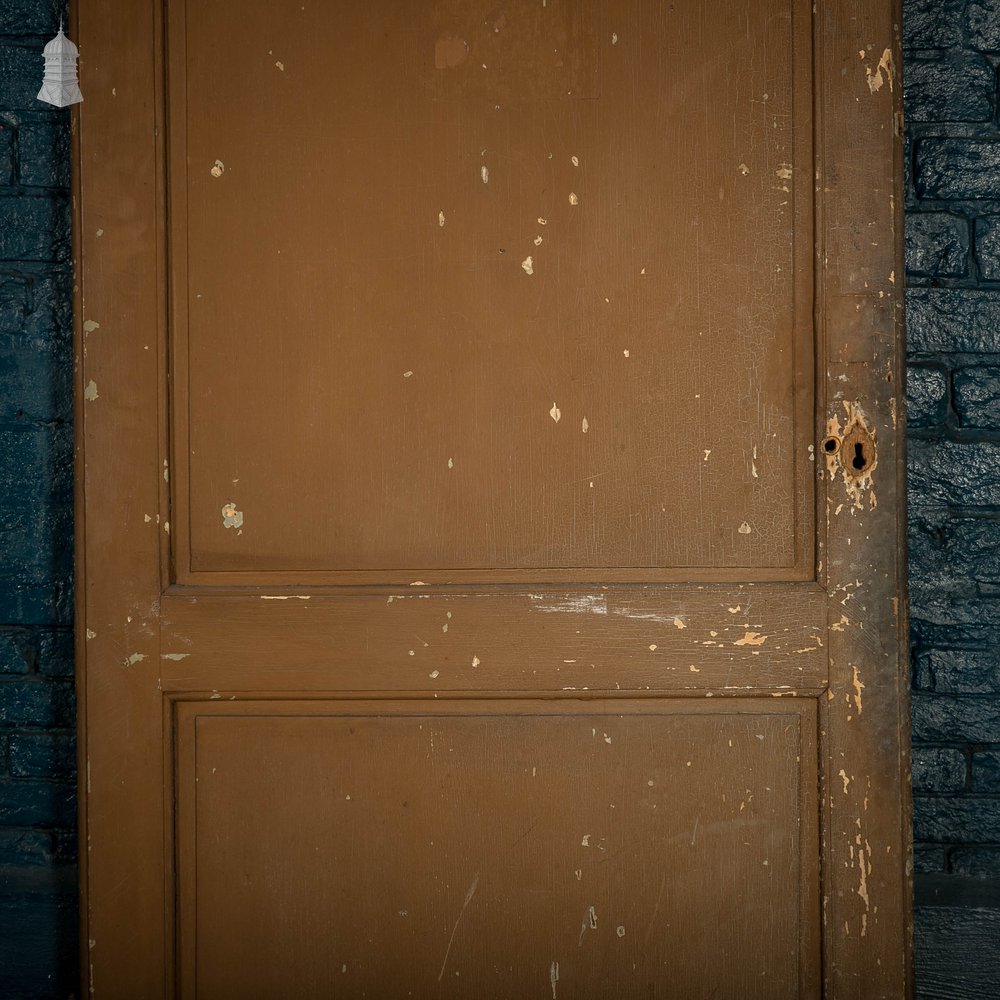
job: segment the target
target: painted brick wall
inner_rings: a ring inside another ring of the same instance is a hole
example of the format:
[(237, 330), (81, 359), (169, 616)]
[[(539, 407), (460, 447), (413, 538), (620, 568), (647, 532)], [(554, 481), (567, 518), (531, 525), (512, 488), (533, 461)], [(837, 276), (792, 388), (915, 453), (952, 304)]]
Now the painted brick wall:
[(913, 725), (916, 863), (918, 871), (1000, 879), (1000, 132), (998, 128), (997, 67), (1000, 62), (1000, 0), (907, 0), (904, 12), (908, 158), (906, 239), (908, 294), (911, 612), (914, 659)]
[(43, 43), (57, 30), (61, 0), (0, 0), (0, 995), (7, 997), (67, 997), (76, 990), (75, 818), (74, 705), (72, 678), (72, 481), (71, 404), (72, 353), (69, 221), (69, 115), (36, 102)]
[[(914, 654), (915, 828), (918, 872), (954, 884), (1000, 885), (1000, 130), (997, 126), (997, 66), (1000, 61), (1000, 0), (905, 0), (907, 135), (907, 249), (911, 441), (911, 602)], [(68, 189), (68, 115), (36, 103), (41, 46), (55, 30), (64, 0), (0, 0), (0, 994), (6, 997), (70, 997), (76, 988), (74, 786), (71, 614), (71, 351)], [(953, 996), (956, 979), (936, 941), (971, 941), (968, 926), (983, 927), (985, 909), (970, 909), (972, 924), (963, 924), (958, 908), (922, 909), (918, 929), (921, 995)], [(971, 983), (987, 949), (950, 948)]]

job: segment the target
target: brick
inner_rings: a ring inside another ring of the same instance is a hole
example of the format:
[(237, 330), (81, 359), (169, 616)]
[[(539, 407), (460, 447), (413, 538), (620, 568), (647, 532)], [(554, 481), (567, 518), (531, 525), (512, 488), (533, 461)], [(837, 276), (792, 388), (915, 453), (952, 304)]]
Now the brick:
[(0, 0), (0, 35), (32, 35), (47, 36), (55, 33), (59, 25), (60, 17), (64, 15), (64, 3), (59, 0)]
[(962, 650), (932, 650), (924, 656), (933, 689), (940, 693), (963, 694), (1000, 694), (1000, 653), (994, 652)]
[(0, 197), (0, 261), (37, 261), (68, 262), (70, 258), (69, 215), (68, 199), (62, 195)]
[(32, 509), (6, 509), (0, 505), (0, 550), (3, 554), (0, 560), (0, 581), (15, 580), (23, 584), (47, 585), (56, 577), (69, 577), (72, 573), (72, 547), (73, 533), (72, 508), (68, 505), (54, 505), (39, 503)]
[(39, 90), (44, 66), (43, 53), (44, 41), (40, 38), (31, 42), (0, 42), (0, 107), (8, 111), (35, 111), (48, 109), (52, 106), (38, 101), (36, 96)]
[(72, 435), (69, 427), (31, 426), (27, 427), (0, 427), (0, 493), (5, 507), (30, 508), (39, 503), (72, 503)]
[(984, 279), (992, 281), (1000, 281), (1000, 216), (994, 215), (988, 215), (979, 218), (976, 223), (976, 257), (979, 267), (980, 274)]
[(909, 366), (907, 376), (907, 421), (909, 426), (922, 428), (943, 425), (948, 415), (949, 387), (947, 373), (940, 368), (925, 366)]
[(1000, 878), (1000, 846), (996, 847), (961, 847), (953, 849), (950, 855), (950, 864), (951, 870), (954, 874), (977, 878)]
[(13, 829), (0, 829), (0, 866), (15, 865), (42, 865), (52, 863), (55, 853), (55, 838), (51, 832), (41, 830), (17, 828)]
[(55, 122), (34, 122), (22, 124), (18, 130), (19, 158), (19, 181), (21, 185), (51, 188), (67, 188), (70, 183), (70, 134), (68, 118), (60, 114)]
[[(914, 743), (927, 742), (980, 742), (987, 743), (1000, 742), (1000, 700), (984, 698), (962, 698), (944, 695), (913, 693), (911, 700), (912, 736)], [(1000, 808), (998, 808), (997, 822), (1000, 823)]]
[(964, 0), (906, 0), (903, 6), (904, 45), (909, 49), (931, 49), (952, 47), (960, 44), (963, 15)]
[(1000, 139), (982, 139), (927, 137), (918, 141), (915, 147), (915, 185), (918, 197), (948, 200), (967, 200), (996, 199), (1000, 190)]
[(969, 248), (969, 228), (966, 220), (950, 214), (936, 212), (932, 213), (910, 213), (905, 219), (905, 237), (906, 269), (908, 274), (920, 277), (961, 277), (967, 273)]
[(73, 619), (73, 601), (72, 578), (68, 575), (47, 580), (43, 584), (0, 579), (0, 620), (18, 622), (25, 625), (70, 625)]
[(41, 275), (19, 273), (0, 273), (0, 333), (47, 341), (55, 338), (70, 341), (72, 329), (71, 278), (68, 268), (64, 273), (52, 273)]
[(951, 52), (934, 58), (914, 58), (907, 61), (904, 77), (904, 105), (907, 119), (912, 122), (987, 122), (993, 117), (993, 99), (995, 91), (995, 75), (992, 67), (981, 55)]
[(941, 795), (931, 797), (916, 795), (913, 800), (914, 822), (914, 839), (920, 843), (989, 844), (1000, 842), (1000, 802), (996, 797), (982, 796), (977, 797)]
[(911, 354), (954, 352), (1000, 354), (1000, 291), (963, 289), (913, 288), (908, 290), (906, 297), (907, 315), (907, 346)]
[(0, 632), (0, 674), (13, 675), (22, 675), (30, 673), (36, 666), (39, 656), (38, 644), (36, 638), (26, 630), (5, 630)]
[(73, 828), (76, 818), (75, 786), (70, 783), (45, 781), (33, 779), (0, 779), (0, 827), (32, 826)]
[(954, 389), (955, 407), (961, 426), (969, 428), (992, 429), (1000, 429), (1000, 367), (984, 366), (980, 367), (962, 369), (956, 372), (954, 378)]
[(0, 423), (69, 421), (72, 416), (73, 386), (72, 345), (66, 340), (41, 341), (19, 338), (4, 343), (0, 340), (0, 385), (4, 386), (0, 399)]
[(13, 128), (0, 122), (0, 187), (12, 184), (14, 177), (14, 132)]
[(967, 34), (969, 45), (981, 51), (1000, 52), (1000, 2), (996, 0), (969, 0), (966, 12)]
[(959, 442), (948, 440), (915, 440), (908, 442), (909, 497), (913, 506), (961, 505), (966, 506), (1000, 506), (1000, 477), (995, 474), (1000, 465), (1000, 442), (992, 441)]
[[(973, 754), (972, 759), (972, 790), (978, 792), (993, 793), (1000, 794), (1000, 751), (981, 751)], [(997, 808), (1000, 809), (1000, 801)]]
[(0, 683), (0, 725), (55, 727), (70, 727), (74, 724), (75, 706), (73, 686), (65, 681), (35, 679), (13, 680), (2, 679)]
[(945, 871), (945, 851), (943, 847), (936, 845), (915, 845), (913, 851), (914, 871), (918, 873), (941, 873)]
[(16, 731), (9, 735), (9, 772), (15, 776), (72, 779), (76, 770), (76, 746), (74, 736), (70, 733), (47, 733)]
[(74, 637), (71, 629), (43, 630), (38, 633), (40, 641), (38, 671), (44, 675), (54, 677), (72, 677), (74, 673)]
[[(965, 788), (967, 767), (965, 755), (958, 749), (914, 747), (912, 761), (914, 790), (926, 792), (949, 792), (960, 791)], [(12, 770), (14, 759), (14, 742), (11, 738), (11, 752)]]

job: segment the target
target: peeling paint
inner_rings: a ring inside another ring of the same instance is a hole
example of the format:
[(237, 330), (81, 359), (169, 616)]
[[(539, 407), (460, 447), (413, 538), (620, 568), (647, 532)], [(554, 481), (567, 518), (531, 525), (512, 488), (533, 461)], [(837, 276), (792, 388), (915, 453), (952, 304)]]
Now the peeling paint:
[(161, 659), (173, 661), (180, 661), (192, 655), (188, 653), (165, 653), (161, 655)]
[(211, 175), (216, 178), (220, 178), (223, 174), (225, 170), (225, 167), (221, 160), (217, 159), (214, 163), (210, 170)]
[(579, 205), (579, 198), (575, 192), (570, 192), (568, 199), (570, 205), (575, 206)]
[(852, 684), (855, 692), (854, 697), (854, 701), (857, 713), (860, 716), (863, 712), (862, 693), (866, 686), (861, 681), (858, 667), (852, 665), (852, 669), (853, 675)]
[(123, 664), (127, 667), (132, 666), (146, 659), (146, 655), (141, 653), (131, 653), (126, 659)]
[(84, 398), (88, 401), (94, 401), (99, 398), (98, 389), (95, 380), (90, 380), (84, 389), (83, 394)]
[(241, 528), (244, 522), (244, 517), (243, 512), (237, 509), (235, 503), (230, 501), (224, 504), (221, 509), (221, 513), (224, 527), (228, 529), (233, 528)]
[(553, 960), (550, 967), (550, 982), (553, 1000), (557, 1000), (557, 984), (559, 980), (559, 963)]
[(735, 646), (762, 646), (767, 640), (768, 636), (754, 631), (747, 631), (742, 639), (734, 642)]
[(528, 276), (533, 275), (533, 259), (530, 255), (521, 263), (521, 267)]
[(87, 320), (83, 322), (83, 329), (85, 336), (97, 330), (100, 329), (100, 324), (93, 320)]
[(843, 401), (846, 418), (845, 425), (841, 427), (840, 419), (836, 414), (827, 421), (827, 435), (822, 446), (831, 482), (840, 473), (853, 510), (862, 509), (866, 491), (869, 508), (874, 509), (877, 505), (873, 475), (878, 465), (877, 435), (874, 427), (870, 426), (863, 410), (858, 402)]
[(885, 48), (874, 73), (869, 65), (865, 67), (867, 84), (872, 95), (877, 94), (887, 81), (891, 93), (893, 89), (893, 61), (891, 49)]
[(555, 402), (553, 402), (552, 407), (549, 412), (550, 416), (554, 422), (558, 423), (561, 417), (561, 412)]

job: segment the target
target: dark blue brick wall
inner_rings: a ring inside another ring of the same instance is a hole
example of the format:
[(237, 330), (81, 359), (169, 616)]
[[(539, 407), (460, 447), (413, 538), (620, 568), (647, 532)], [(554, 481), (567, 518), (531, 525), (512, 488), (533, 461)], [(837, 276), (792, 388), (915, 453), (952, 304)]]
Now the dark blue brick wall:
[[(917, 869), (955, 882), (1000, 880), (1000, 130), (997, 118), (997, 68), (1000, 63), (1000, 0), (904, 0), (907, 136), (906, 246), (908, 283), (911, 558), (915, 831)], [(0, 0), (0, 566), (0, 992), (5, 997), (69, 997), (76, 989), (74, 766), (71, 616), (71, 291), (68, 203), (68, 115), (36, 103), (41, 47), (57, 26), (64, 0)], [(962, 955), (963, 971), (975, 978), (976, 955)]]
[(910, 582), (913, 658), (914, 827), (917, 872), (1000, 879), (1000, 133), (997, 116), (997, 68), (1000, 63), (1000, 0), (905, 0), (904, 14), (908, 184), (906, 195), (906, 258), (908, 283)]
[(56, 30), (63, 3), (49, 0), (0, 0), (0, 529), (0, 995), (6, 998), (68, 997), (77, 994), (77, 910), (75, 898), (75, 753), (72, 642), (72, 351), (69, 192), (69, 114), (36, 102), (43, 44)]

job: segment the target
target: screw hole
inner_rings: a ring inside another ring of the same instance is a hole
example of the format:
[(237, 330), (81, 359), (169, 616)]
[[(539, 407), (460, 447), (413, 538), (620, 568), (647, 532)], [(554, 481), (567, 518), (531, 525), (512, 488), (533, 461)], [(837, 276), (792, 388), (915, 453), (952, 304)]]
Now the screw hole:
[(834, 436), (830, 436), (823, 441), (822, 448), (828, 454), (833, 454), (840, 448), (840, 442), (838, 438)]

